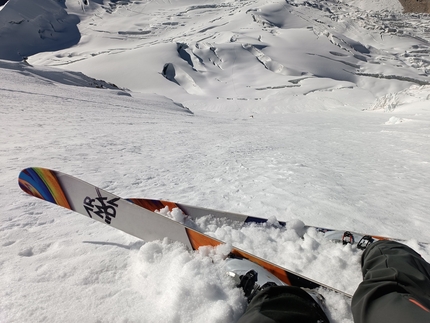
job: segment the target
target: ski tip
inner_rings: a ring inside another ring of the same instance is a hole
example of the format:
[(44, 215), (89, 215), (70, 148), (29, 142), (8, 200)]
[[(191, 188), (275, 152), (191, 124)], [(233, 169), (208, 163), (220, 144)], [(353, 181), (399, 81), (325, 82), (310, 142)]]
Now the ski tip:
[(18, 177), (18, 184), (21, 189), (28, 194), (44, 200), (70, 209), (70, 206), (60, 182), (58, 179), (57, 172), (45, 168), (37, 167), (30, 167), (22, 170)]
[(36, 176), (38, 168), (34, 167), (30, 167), (24, 169), (19, 173), (18, 180), (19, 187), (25, 192), (30, 195), (34, 195), (33, 196), (42, 198), (37, 188), (38, 185), (36, 184), (37, 180), (37, 176)]

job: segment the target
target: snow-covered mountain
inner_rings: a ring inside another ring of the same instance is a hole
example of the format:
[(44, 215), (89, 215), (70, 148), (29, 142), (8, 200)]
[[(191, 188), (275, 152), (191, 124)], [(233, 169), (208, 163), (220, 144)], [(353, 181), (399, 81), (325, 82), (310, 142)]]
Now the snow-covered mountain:
[[(3, 9), (0, 16), (1, 36), (5, 43), (0, 52), (0, 57), (14, 60), (33, 55), (28, 60), (33, 65), (55, 66), (82, 72), (100, 79), (104, 79), (134, 91), (162, 94), (187, 105), (190, 109), (237, 110), (237, 100), (246, 101), (247, 109), (255, 113), (269, 109), (277, 111), (302, 110), (315, 105), (317, 110), (332, 107), (319, 97), (332, 100), (335, 95), (341, 106), (351, 106), (348, 92), (361, 90), (360, 101), (354, 100), (353, 108), (366, 109), (375, 98), (407, 88), (413, 84), (429, 85), (429, 48), (430, 32), (426, 29), (430, 19), (425, 15), (408, 16), (407, 22), (403, 18), (400, 4), (385, 1), (373, 3), (368, 1), (369, 8), (386, 8), (381, 11), (366, 11), (354, 5), (364, 2), (313, 1), (182, 1), (73, 1), (63, 2), (51, 1), (31, 2), (27, 5), (28, 0), (13, 0)], [(204, 104), (209, 99), (217, 99), (214, 105)], [(284, 103), (287, 97), (289, 101), (287, 108)]]
[[(25, 195), (15, 181), (20, 169), (34, 165), (57, 169), (86, 180), (123, 197), (153, 197), (287, 221), (300, 220), (308, 224), (399, 237), (430, 261), (430, 248), (416, 241), (430, 241), (429, 225), (430, 159), (430, 15), (405, 14), (397, 1), (343, 0), (339, 1), (289, 0), (202, 1), (10, 0), (0, 9), (0, 81), (1, 109), (0, 254), (0, 322), (213, 322), (235, 322), (246, 307), (244, 298), (225, 274), (218, 251), (206, 250), (191, 255), (183, 246), (165, 241), (145, 242)], [(249, 227), (238, 230), (225, 226), (217, 229), (208, 219), (204, 224), (210, 234), (312, 278), (353, 294), (360, 280), (360, 252), (354, 247), (335, 244), (310, 231), (300, 240), (293, 226), (289, 229)], [(352, 322), (348, 301), (324, 291), (332, 322)]]

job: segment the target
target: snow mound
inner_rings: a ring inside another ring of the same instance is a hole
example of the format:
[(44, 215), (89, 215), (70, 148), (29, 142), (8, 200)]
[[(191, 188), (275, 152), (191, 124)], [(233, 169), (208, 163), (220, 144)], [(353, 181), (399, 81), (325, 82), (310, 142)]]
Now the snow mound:
[(191, 76), (178, 66), (171, 63), (166, 63), (163, 68), (162, 75), (167, 79), (177, 84), (190, 94), (200, 95), (204, 93), (199, 86), (195, 82)]
[(278, 74), (294, 76), (300, 76), (305, 74), (307, 73), (300, 72), (295, 70), (291, 68), (286, 67), (280, 63), (271, 59), (269, 56), (265, 55), (262, 51), (258, 49), (254, 46), (249, 44), (243, 44), (242, 47), (249, 52), (254, 55), (257, 59), (266, 69)]
[(405, 119), (393, 116), (386, 122), (385, 121), (385, 125), (396, 125), (401, 123), (405, 121), (403, 120)]
[(36, 1), (20, 0), (12, 0), (7, 2), (0, 12), (0, 37), (2, 40), (2, 46), (0, 46), (0, 59), (19, 61), (27, 57), (41, 52), (54, 51), (70, 47), (78, 43), (81, 36), (77, 26), (80, 21), (79, 17), (74, 14), (68, 14), (65, 8), (65, 2), (61, 1), (56, 1), (40, 0)]
[[(78, 86), (111, 89), (119, 89), (116, 85), (89, 77), (84, 74), (79, 72), (67, 71), (60, 69), (48, 67), (34, 67), (24, 62), (17, 62), (0, 60), (0, 69), (15, 71), (23, 75), (29, 76), (52, 84), (56, 83), (60, 84)], [(123, 95), (130, 96), (130, 94), (124, 91), (118, 91), (118, 95)]]
[(385, 112), (391, 112), (395, 110), (407, 111), (412, 109), (417, 110), (415, 109), (430, 107), (430, 85), (419, 86), (417, 85), (412, 85), (412, 86), (404, 90), (394, 93), (389, 93), (376, 100), (376, 101), (369, 110), (382, 110)]
[(133, 289), (140, 293), (146, 308), (151, 310), (145, 313), (144, 318), (147, 322), (200, 322), (208, 319), (212, 322), (235, 322), (246, 307), (246, 302), (240, 289), (234, 288), (234, 281), (227, 276), (220, 256), (217, 256), (218, 251), (210, 248), (204, 248), (195, 253), (189, 253), (183, 244), (172, 243), (166, 239), (161, 242), (157, 241), (145, 243), (132, 258), (131, 272)]

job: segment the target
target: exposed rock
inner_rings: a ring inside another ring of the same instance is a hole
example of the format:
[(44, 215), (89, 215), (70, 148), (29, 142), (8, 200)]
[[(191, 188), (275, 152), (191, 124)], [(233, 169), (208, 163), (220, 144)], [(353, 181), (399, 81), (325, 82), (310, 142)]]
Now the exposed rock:
[(426, 13), (430, 13), (430, 0), (399, 0), (405, 11), (405, 12)]

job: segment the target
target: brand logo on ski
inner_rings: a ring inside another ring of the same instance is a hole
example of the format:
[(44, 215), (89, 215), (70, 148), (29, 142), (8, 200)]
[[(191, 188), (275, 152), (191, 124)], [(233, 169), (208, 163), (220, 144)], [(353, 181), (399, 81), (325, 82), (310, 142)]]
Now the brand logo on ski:
[(95, 187), (98, 197), (92, 198), (87, 196), (83, 201), (83, 205), (87, 212), (87, 213), (91, 219), (94, 214), (98, 216), (103, 219), (107, 224), (111, 224), (112, 218), (116, 218), (116, 209), (119, 205), (115, 203), (121, 198), (115, 198), (108, 200), (108, 198), (102, 196), (99, 189)]

